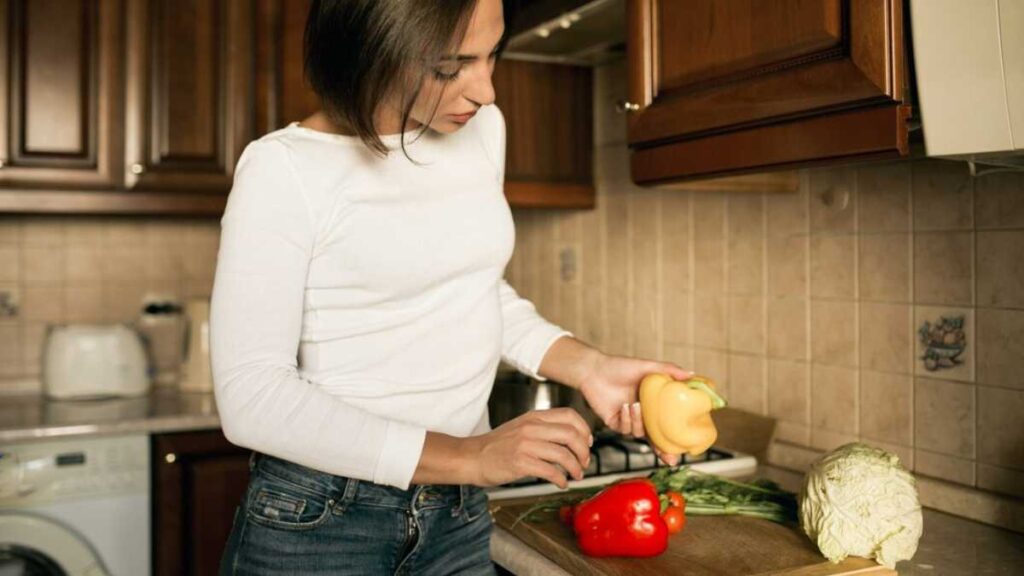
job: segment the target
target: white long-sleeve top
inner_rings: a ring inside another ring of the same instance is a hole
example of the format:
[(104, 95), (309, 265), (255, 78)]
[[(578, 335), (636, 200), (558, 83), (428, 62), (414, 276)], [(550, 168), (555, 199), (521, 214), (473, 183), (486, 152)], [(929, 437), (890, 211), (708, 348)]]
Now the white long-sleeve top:
[[(293, 124), (250, 143), (241, 156), (221, 224), (221, 237), (210, 315), (211, 357), (216, 398), (224, 433), (233, 443), (326, 472), (407, 489), (419, 461), (427, 430), (465, 437), (489, 431), (487, 404), (500, 358), (534, 377), (545, 353), (556, 339), (569, 333), (541, 318), (501, 277), (514, 247), (514, 224), (503, 191), (505, 125), (499, 109), (487, 105), (461, 131), (447, 136), (429, 132), (407, 145), (412, 162), (399, 149), (382, 158), (371, 153), (358, 138), (318, 132)], [(385, 144), (397, 147), (399, 135), (384, 136)]]

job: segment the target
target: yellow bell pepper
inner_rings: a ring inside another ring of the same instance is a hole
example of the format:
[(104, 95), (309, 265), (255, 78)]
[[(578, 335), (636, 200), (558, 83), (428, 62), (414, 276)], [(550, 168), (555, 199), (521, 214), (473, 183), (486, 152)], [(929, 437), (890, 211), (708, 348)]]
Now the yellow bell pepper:
[(647, 435), (656, 447), (668, 454), (684, 454), (699, 455), (706, 451), (717, 439), (717, 431), (710, 415), (711, 411), (726, 406), (725, 400), (715, 392), (714, 385), (709, 379), (695, 376), (683, 381), (677, 381), (665, 374), (656, 373), (647, 375), (641, 382), (639, 392), (642, 416)]

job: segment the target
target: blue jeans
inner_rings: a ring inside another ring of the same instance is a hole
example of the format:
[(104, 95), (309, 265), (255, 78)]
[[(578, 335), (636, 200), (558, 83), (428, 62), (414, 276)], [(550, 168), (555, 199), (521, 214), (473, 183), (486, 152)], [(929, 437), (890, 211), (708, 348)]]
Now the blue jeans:
[(486, 493), (479, 487), (464, 485), (413, 485), (406, 490), (324, 473), (266, 455), (254, 454), (250, 467), (252, 471), (244, 500), (235, 515), (234, 525), (221, 562), (221, 575), (331, 574), (354, 575), (412, 574), (417, 575), (495, 575), (489, 549), (492, 526)]

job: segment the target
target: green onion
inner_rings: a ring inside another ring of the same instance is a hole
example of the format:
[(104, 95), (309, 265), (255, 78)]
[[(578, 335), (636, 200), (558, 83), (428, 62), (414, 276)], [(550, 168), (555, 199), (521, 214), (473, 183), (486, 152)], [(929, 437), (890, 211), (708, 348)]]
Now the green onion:
[[(660, 495), (672, 490), (681, 493), (686, 501), (685, 514), (694, 516), (739, 515), (760, 518), (780, 523), (791, 523), (797, 521), (797, 502), (794, 494), (779, 489), (778, 485), (766, 479), (757, 479), (750, 482), (741, 482), (699, 472), (685, 466), (678, 468), (661, 468), (648, 475)], [(606, 485), (572, 490), (559, 497), (546, 500), (534, 504), (517, 517), (513, 527), (520, 521), (542, 521), (565, 505), (574, 505), (603, 490)]]

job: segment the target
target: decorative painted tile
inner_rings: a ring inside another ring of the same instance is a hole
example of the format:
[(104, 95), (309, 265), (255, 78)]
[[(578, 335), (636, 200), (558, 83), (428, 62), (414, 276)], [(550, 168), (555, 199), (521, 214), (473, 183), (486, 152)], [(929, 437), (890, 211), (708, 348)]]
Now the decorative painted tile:
[(17, 322), (21, 309), (22, 294), (21, 289), (17, 284), (0, 284), (0, 321), (11, 322)]
[(916, 344), (915, 349), (915, 374), (932, 378), (973, 382), (975, 378), (975, 350), (974, 311), (969, 309), (916, 306), (915, 313)]

